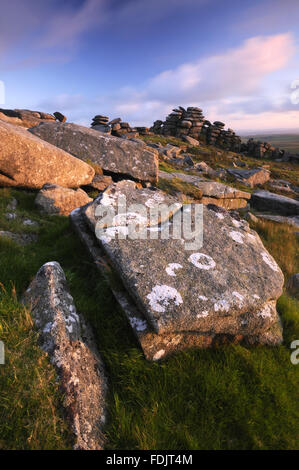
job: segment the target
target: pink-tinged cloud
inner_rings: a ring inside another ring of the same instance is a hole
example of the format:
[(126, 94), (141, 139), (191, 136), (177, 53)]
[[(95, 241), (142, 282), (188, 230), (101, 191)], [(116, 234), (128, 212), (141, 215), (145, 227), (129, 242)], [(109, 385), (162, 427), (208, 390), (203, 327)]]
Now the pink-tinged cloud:
[(174, 106), (180, 105), (185, 106), (196, 105), (202, 107), (206, 117), (211, 120), (224, 120), (228, 126), (238, 129), (277, 128), (290, 127), (292, 120), (296, 118), (298, 111), (289, 104), (285, 89), (278, 84), (271, 95), (266, 85), (273, 84), (271, 80), (272, 74), (278, 71), (283, 71), (295, 54), (294, 40), (291, 34), (281, 34), (273, 36), (249, 38), (238, 47), (210, 57), (206, 57), (190, 63), (180, 65), (175, 69), (165, 71), (143, 83), (137, 88), (127, 86), (85, 104), (85, 109), (79, 104), (74, 106), (75, 102), (71, 97), (67, 100), (72, 108), (73, 119), (88, 122), (94, 113), (100, 112), (108, 115), (112, 118), (119, 116), (135, 125), (151, 125), (155, 119), (164, 119)]
[[(153, 120), (163, 118), (175, 105), (198, 105), (202, 107), (208, 118), (219, 118), (222, 109), (226, 109), (226, 115), (236, 115), (235, 111), (238, 107), (240, 122), (246, 113), (246, 107), (262, 103), (258, 113), (262, 113), (270, 109), (263, 109), (263, 103), (269, 107), (267, 92), (267, 85), (273, 73), (285, 68), (293, 57), (295, 53), (295, 47), (294, 40), (291, 34), (281, 34), (273, 36), (250, 38), (238, 47), (213, 56), (200, 59), (191, 63), (183, 64), (172, 70), (167, 70), (152, 78), (138, 88), (126, 87), (101, 100), (103, 107), (111, 114), (121, 112), (124, 117), (140, 124), (143, 116), (143, 122), (148, 123)], [(275, 100), (285, 99), (285, 90), (279, 90), (275, 90)], [(249, 117), (246, 121), (250, 123)]]
[(238, 48), (229, 50), (221, 54), (201, 59), (191, 63), (181, 65), (173, 70), (165, 71), (150, 80), (147, 87), (148, 95), (153, 99), (159, 99), (163, 101), (171, 100), (196, 101), (207, 101), (241, 95), (249, 95), (255, 93), (259, 88), (264, 78), (287, 65), (295, 52), (294, 40), (291, 34), (280, 34), (275, 36), (263, 37), (254, 37), (247, 40)]
[(266, 112), (256, 115), (248, 114), (229, 114), (224, 117), (229, 126), (236, 130), (237, 132), (242, 133), (242, 131), (250, 132), (263, 131), (288, 131), (290, 130), (299, 132), (299, 109), (294, 107), (294, 111), (287, 111), (283, 113), (271, 112)]

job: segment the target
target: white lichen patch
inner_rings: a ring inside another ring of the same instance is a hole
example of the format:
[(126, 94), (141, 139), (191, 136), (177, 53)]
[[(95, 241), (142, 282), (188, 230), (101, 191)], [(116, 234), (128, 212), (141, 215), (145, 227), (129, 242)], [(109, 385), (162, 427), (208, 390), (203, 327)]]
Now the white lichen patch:
[(138, 331), (143, 331), (147, 328), (147, 324), (146, 321), (139, 319), (135, 317), (130, 317), (129, 320), (132, 327)]
[(115, 202), (115, 197), (107, 194), (108, 193), (103, 193), (100, 203), (101, 203), (101, 205), (106, 207), (109, 206), (113, 206)]
[(192, 253), (188, 259), (191, 263), (199, 269), (208, 270), (215, 268), (216, 264), (215, 262), (210, 256), (203, 253)]
[(232, 222), (234, 226), (240, 228), (242, 225), (243, 224), (239, 221), (235, 219), (232, 219)]
[(147, 296), (151, 308), (155, 311), (161, 313), (165, 312), (168, 307), (174, 304), (174, 305), (178, 306), (183, 303), (182, 297), (178, 291), (174, 288), (170, 286), (164, 285), (156, 285), (152, 290)]
[(238, 291), (233, 291), (232, 294), (240, 303), (242, 303), (244, 299), (244, 296), (237, 292)]
[(272, 316), (271, 306), (268, 304), (267, 304), (261, 310), (257, 312), (257, 316), (264, 318), (262, 319), (271, 318)]
[(196, 317), (199, 318), (204, 318), (208, 316), (209, 314), (210, 313), (206, 310), (202, 312), (197, 314)]
[(218, 300), (214, 305), (214, 308), (215, 312), (219, 311), (223, 311), (227, 312), (228, 311), (230, 306), (229, 302), (225, 299), (220, 299), (222, 300)]
[(165, 352), (165, 351), (166, 350), (162, 349), (160, 350), (156, 353), (155, 354), (153, 357), (153, 361), (154, 359), (155, 361), (160, 359), (160, 358), (164, 356)]
[(229, 231), (229, 236), (236, 242), (240, 244), (243, 244), (243, 239), (244, 235), (241, 233), (237, 231), (231, 231), (230, 233)]
[(262, 254), (262, 258), (265, 263), (273, 270), (275, 271), (279, 271), (279, 268), (277, 264), (274, 260), (267, 252), (263, 252)]
[[(153, 207), (157, 206), (164, 201), (164, 196), (161, 194), (157, 192), (158, 193), (153, 194), (153, 196), (148, 199), (147, 200), (145, 203), (146, 206), (150, 208)], [(146, 192), (145, 194), (144, 192), (143, 194), (147, 196)]]
[(256, 294), (254, 294), (253, 297), (255, 299), (261, 299), (259, 298), (261, 297)]
[(178, 269), (183, 268), (183, 266), (181, 264), (177, 263), (171, 263), (166, 267), (165, 271), (166, 269), (167, 274), (171, 276), (176, 277), (176, 273), (174, 271)]
[(203, 295), (199, 295), (198, 298), (200, 300), (204, 301), (208, 301), (208, 298), (207, 297)]

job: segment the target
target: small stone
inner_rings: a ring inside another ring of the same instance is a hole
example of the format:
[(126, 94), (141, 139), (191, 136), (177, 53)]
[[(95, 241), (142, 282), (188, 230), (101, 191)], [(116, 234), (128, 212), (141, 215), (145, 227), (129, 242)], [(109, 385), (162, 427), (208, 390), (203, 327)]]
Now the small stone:
[(41, 190), (38, 194), (35, 200), (35, 203), (39, 209), (46, 213), (50, 215), (63, 215), (68, 216), (73, 210), (86, 204), (93, 200), (81, 189), (74, 190), (56, 185), (46, 184)]
[(8, 212), (10, 213), (6, 213), (5, 216), (7, 220), (13, 220), (17, 218), (17, 214), (14, 212)]
[(38, 223), (34, 221), (33, 221), (30, 219), (26, 219), (23, 221), (23, 225), (28, 226), (38, 226)]
[(241, 169), (227, 169), (227, 173), (229, 174), (235, 179), (251, 187), (253, 187), (257, 185), (266, 183), (270, 178), (270, 171), (267, 170), (263, 168), (258, 168), (256, 169), (245, 170)]
[(66, 116), (59, 112), (57, 112), (53, 113), (53, 114), (58, 121), (63, 123), (66, 122), (67, 118)]
[(7, 210), (15, 211), (17, 207), (18, 202), (17, 201), (14, 197), (8, 204), (7, 206)]
[(191, 156), (189, 155), (187, 155), (184, 159), (183, 161), (185, 162), (183, 163), (191, 167), (194, 167), (194, 162)]
[(100, 191), (102, 191), (106, 189), (110, 184), (113, 184), (113, 180), (112, 180), (111, 176), (101, 175), (96, 174), (93, 180), (89, 185), (91, 187)]
[(199, 146), (199, 141), (189, 136), (182, 136), (182, 140), (186, 142), (192, 146), (196, 146), (195, 147)]

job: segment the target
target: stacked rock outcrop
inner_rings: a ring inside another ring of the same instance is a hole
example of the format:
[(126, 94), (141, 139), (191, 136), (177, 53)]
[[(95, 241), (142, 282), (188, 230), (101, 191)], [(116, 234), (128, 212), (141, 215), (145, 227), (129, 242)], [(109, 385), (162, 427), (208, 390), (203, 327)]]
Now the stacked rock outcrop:
[[(110, 121), (109, 122), (109, 117), (101, 115), (96, 115), (93, 119), (91, 124), (91, 128), (105, 133), (115, 135), (113, 136), (121, 137), (126, 136), (131, 138), (138, 137), (139, 134), (136, 128), (130, 126), (129, 122), (122, 122), (121, 118), (116, 118)], [(144, 129), (146, 128), (141, 128)]]
[(163, 125), (163, 121), (161, 120), (157, 120), (155, 122), (154, 120), (153, 126), (149, 130), (155, 134), (162, 134)]
[(166, 136), (172, 136), (176, 137), (189, 136), (198, 139), (203, 125), (204, 119), (201, 109), (196, 107), (189, 107), (186, 109), (180, 106), (174, 109), (166, 118), (165, 122), (159, 120), (155, 121), (153, 126), (150, 130), (155, 133), (162, 134)]
[(247, 152), (251, 156), (258, 158), (270, 157), (272, 159), (281, 159), (284, 155), (285, 151), (275, 147), (268, 142), (256, 141), (251, 137), (246, 143), (242, 144), (241, 150)]
[(156, 120), (150, 130), (154, 133), (168, 136), (172, 136), (185, 139), (187, 136), (199, 140), (204, 140), (207, 144), (215, 145), (228, 150), (236, 151), (240, 151), (241, 144), (241, 140), (232, 129), (225, 130), (225, 124), (220, 121), (215, 121), (213, 124), (204, 118), (201, 108), (195, 107), (189, 107), (186, 109), (180, 106), (172, 110), (164, 122), (160, 120)]
[(204, 121), (204, 117), (200, 108), (194, 107), (188, 107), (186, 111), (182, 111), (182, 116), (181, 120), (178, 125), (177, 136), (187, 135), (194, 138), (199, 138)]
[(152, 133), (148, 127), (136, 127), (136, 129), (139, 135), (151, 135)]
[(137, 129), (133, 127), (132, 128), (128, 122), (122, 122), (121, 118), (116, 118), (109, 122), (112, 130), (112, 135), (119, 137), (125, 136), (133, 138), (138, 136), (139, 135)]
[(220, 121), (215, 121), (212, 125), (209, 121), (205, 121), (202, 134), (205, 138), (206, 142), (209, 144), (218, 146), (225, 149), (238, 152), (241, 146), (241, 138), (231, 129), (225, 130), (225, 124)]
[(0, 108), (0, 120), (12, 124), (27, 128), (30, 128), (37, 125), (42, 122), (51, 122), (56, 120), (55, 116), (47, 113), (36, 111), (17, 109), (13, 110)]
[(67, 121), (67, 117), (61, 113), (59, 112), (54, 112), (53, 115), (56, 119), (58, 121), (63, 123)]
[(111, 129), (108, 123), (109, 121), (109, 117), (101, 115), (96, 115), (93, 119), (91, 125), (92, 128), (96, 130), (98, 130), (105, 133), (111, 134)]

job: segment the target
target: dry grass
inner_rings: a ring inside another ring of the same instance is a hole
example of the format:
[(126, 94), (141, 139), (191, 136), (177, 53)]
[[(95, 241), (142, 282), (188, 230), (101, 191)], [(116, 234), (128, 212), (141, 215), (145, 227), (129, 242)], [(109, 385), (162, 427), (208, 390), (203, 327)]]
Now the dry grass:
[(158, 188), (170, 194), (174, 195), (178, 193), (181, 193), (192, 199), (199, 200), (202, 198), (202, 191), (195, 186), (187, 183), (183, 181), (179, 178), (174, 178), (171, 180), (160, 178), (158, 184)]
[(299, 243), (298, 238), (295, 233), (295, 229), (292, 227), (287, 225), (261, 219), (259, 219), (257, 223), (251, 223), (252, 228), (257, 231), (262, 238), (266, 247), (281, 267), (286, 279), (295, 273), (299, 272)]

